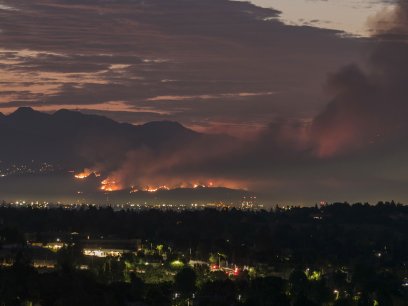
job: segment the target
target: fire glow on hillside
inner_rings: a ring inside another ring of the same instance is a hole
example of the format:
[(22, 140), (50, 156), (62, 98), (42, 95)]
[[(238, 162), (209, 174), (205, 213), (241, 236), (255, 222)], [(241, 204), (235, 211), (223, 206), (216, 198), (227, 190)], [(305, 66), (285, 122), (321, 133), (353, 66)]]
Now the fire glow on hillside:
[(107, 178), (101, 182), (101, 186), (100, 189), (104, 191), (109, 192), (118, 191), (124, 189), (120, 184), (118, 184), (116, 180), (109, 178)]
[[(130, 193), (135, 193), (140, 191), (145, 192), (154, 193), (160, 191), (176, 189), (188, 189), (211, 188), (221, 187), (232, 188), (238, 188), (242, 189), (242, 187), (232, 183), (221, 180), (220, 181), (208, 180), (194, 180), (190, 182), (186, 181), (178, 182), (173, 182), (169, 184), (155, 184), (149, 183), (137, 185), (132, 185), (130, 186), (124, 183), (123, 183), (121, 179), (114, 176), (108, 176), (100, 182), (100, 190), (107, 192), (121, 191), (122, 190), (130, 189)], [(85, 168), (83, 171), (74, 175), (75, 179), (81, 180), (85, 180), (89, 178), (93, 175), (96, 177), (100, 177), (102, 173), (97, 170), (89, 168)]]
[(99, 172), (88, 168), (86, 168), (81, 172), (76, 174), (73, 176), (77, 179), (85, 179), (92, 175), (92, 174), (96, 176), (94, 177), (99, 177), (102, 175)]

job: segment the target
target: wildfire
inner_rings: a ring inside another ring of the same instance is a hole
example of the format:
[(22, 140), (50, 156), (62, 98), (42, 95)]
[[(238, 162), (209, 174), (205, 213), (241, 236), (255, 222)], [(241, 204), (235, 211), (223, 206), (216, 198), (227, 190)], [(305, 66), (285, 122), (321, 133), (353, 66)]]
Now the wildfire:
[(122, 189), (118, 183), (114, 180), (110, 178), (107, 178), (101, 182), (101, 186), (100, 189), (104, 191), (109, 192), (117, 191)]
[[(166, 191), (176, 189), (190, 189), (213, 188), (218, 187), (237, 188), (241, 188), (243, 187), (228, 181), (223, 180), (201, 179), (194, 179), (190, 181), (187, 181), (171, 179), (165, 184), (160, 184), (157, 182), (149, 181), (139, 182), (139, 184), (131, 185), (126, 184), (120, 174), (114, 173), (112, 175), (104, 178), (100, 183), (99, 189), (106, 192), (112, 192), (122, 190), (127, 190), (130, 194), (139, 192), (139, 191), (143, 192), (154, 193), (162, 191)], [(74, 174), (74, 177), (79, 180), (84, 180), (93, 175), (96, 177), (100, 177), (101, 173), (95, 169), (89, 168), (85, 168), (82, 172)]]
[(214, 187), (214, 186), (213, 182), (208, 182), (207, 184), (199, 183), (197, 183), (193, 184), (193, 188), (195, 189), (200, 188), (209, 188)]
[(86, 168), (86, 169), (83, 170), (83, 172), (76, 174), (73, 176), (77, 179), (85, 179), (89, 177), (89, 176), (93, 174), (97, 177), (101, 176), (100, 175), (100, 173), (94, 170)]
[(136, 193), (140, 190), (134, 186), (131, 186), (130, 194), (131, 193)]
[(185, 182), (172, 184), (160, 185), (149, 184), (143, 185), (133, 185), (128, 187), (121, 182), (121, 180), (116, 177), (108, 177), (101, 182), (100, 189), (107, 192), (119, 191), (127, 188), (130, 194), (136, 193), (140, 191), (142, 192), (155, 193), (161, 191), (166, 191), (176, 189), (186, 189), (191, 188), (195, 189), (202, 188), (208, 188), (221, 187), (226, 185), (222, 182), (218, 182), (208, 181), (207, 182), (201, 181)]
[(155, 187), (146, 187), (142, 190), (149, 192), (153, 192), (152, 193), (156, 192), (160, 190), (170, 190), (170, 188), (168, 186), (164, 185), (163, 186)]
[(152, 193), (156, 192), (160, 190), (170, 190), (171, 188), (165, 185), (161, 186), (156, 186), (158, 187), (152, 186), (148, 186), (141, 188), (140, 189), (134, 186), (131, 187), (130, 193), (137, 193), (139, 191), (143, 191)]
[(191, 188), (195, 189), (200, 188), (209, 188), (214, 187), (214, 183), (212, 182), (202, 183), (204, 182), (196, 182), (192, 183), (184, 182), (184, 183), (168, 185), (162, 185), (154, 186), (156, 185), (138, 186), (131, 186), (130, 191), (130, 193), (136, 193), (140, 191), (148, 192), (150, 193), (154, 193), (163, 190), (169, 190), (181, 188)]

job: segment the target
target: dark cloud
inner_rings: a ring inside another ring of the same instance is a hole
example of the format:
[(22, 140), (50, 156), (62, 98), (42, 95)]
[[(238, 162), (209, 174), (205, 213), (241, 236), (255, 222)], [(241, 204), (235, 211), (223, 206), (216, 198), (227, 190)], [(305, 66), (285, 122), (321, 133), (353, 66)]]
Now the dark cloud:
[[(179, 175), (202, 175), (216, 179), (226, 180), (231, 179), (258, 190), (269, 190), (274, 199), (289, 199), (293, 201), (350, 199), (375, 201), (381, 198), (393, 198), (404, 201), (408, 198), (403, 185), (408, 182), (407, 168), (408, 144), (406, 137), (408, 130), (407, 118), (408, 114), (408, 93), (406, 85), (408, 69), (408, 44), (404, 33), (408, 12), (407, 2), (401, 1), (395, 12), (382, 17), (391, 25), (385, 32), (383, 19), (378, 21), (379, 29), (374, 39), (376, 43), (371, 52), (366, 65), (353, 64), (345, 66), (329, 78), (327, 87), (333, 98), (323, 111), (314, 118), (311, 123), (306, 121), (276, 117), (274, 121), (254, 139), (237, 143), (233, 146), (221, 146), (216, 152), (216, 158), (200, 148), (196, 151), (178, 151), (174, 154), (154, 158), (154, 166), (158, 173), (168, 173), (167, 179)], [(132, 165), (144, 168), (134, 160), (140, 160), (140, 155), (135, 159), (130, 155), (125, 165), (126, 170)], [(161, 177), (149, 172), (148, 178), (158, 177), (165, 182), (167, 177)]]
[(377, 20), (378, 31), (375, 37), (377, 44), (369, 58), (368, 66), (365, 70), (356, 65), (347, 66), (331, 77), (328, 86), (335, 96), (323, 112), (316, 117), (313, 123), (313, 138), (316, 143), (318, 155), (327, 156), (339, 153), (344, 153), (354, 149), (363, 149), (373, 145), (384, 144), (391, 142), (401, 141), (408, 131), (408, 125), (406, 119), (408, 115), (408, 91), (406, 85), (406, 81), (408, 77), (408, 38), (405, 34), (407, 27), (408, 7), (406, 1), (400, 1), (399, 6), (395, 10)]
[[(2, 52), (2, 69), (12, 77), (22, 76), (20, 82), (13, 80), (3, 86), (27, 84), (29, 88), (4, 91), (3, 106), (14, 107), (26, 104), (57, 107), (67, 105), (95, 113), (105, 114), (120, 121), (137, 122), (162, 119), (178, 120), (185, 124), (214, 132), (228, 130), (227, 125), (244, 130), (257, 130), (244, 140), (231, 139), (210, 144), (201, 139), (184, 146), (158, 151), (143, 148), (126, 152), (123, 162), (109, 173), (124, 185), (179, 185), (186, 181), (197, 182), (213, 180), (221, 184), (243, 186), (260, 191), (267, 190), (269, 198), (292, 201), (347, 200), (371, 201), (381, 198), (408, 199), (404, 186), (408, 181), (406, 170), (408, 152), (405, 138), (408, 128), (406, 121), (408, 94), (406, 84), (408, 70), (406, 28), (407, 4), (402, 0), (395, 12), (379, 15), (372, 27), (377, 31), (372, 39), (339, 38), (336, 32), (304, 27), (286, 26), (274, 19), (267, 21), (263, 19), (278, 16), (276, 11), (257, 8), (249, 4), (220, 0), (182, 1), (70, 1), (44, 0), (33, 2), (19, 0), (12, 3), (19, 11), (0, 12), (1, 43), (13, 52)], [(328, 78), (327, 89), (332, 98), (328, 105), (320, 92), (326, 73), (342, 66), (340, 70)], [(360, 47), (369, 49), (368, 63), (363, 63), (359, 57)], [(51, 86), (42, 92), (31, 91), (36, 86)], [(121, 102), (120, 107), (110, 106), (112, 101)], [(23, 49), (37, 51), (31, 54)], [(343, 65), (354, 60), (355, 64)]]
[[(118, 100), (136, 111), (169, 114), (170, 118), (191, 125), (207, 126), (213, 116), (214, 121), (231, 122), (231, 126), (248, 121), (250, 127), (255, 122), (266, 124), (277, 116), (312, 117), (324, 102), (320, 87), (326, 73), (349, 59), (358, 57), (358, 50), (365, 42), (355, 39), (343, 39), (337, 36), (337, 32), (306, 27), (285, 26), (276, 19), (279, 13), (275, 10), (258, 8), (248, 3), (219, 0), (190, 1), (178, 0), (169, 2), (164, 0), (142, 1), (67, 1), (53, 0), (29, 1), (19, 0), (6, 2), (18, 10), (0, 12), (1, 43), (7, 49), (0, 53), (0, 60), (7, 64), (4, 68), (10, 77), (17, 78), (22, 82), (29, 80), (41, 86), (49, 86), (41, 93), (33, 92), (31, 96), (20, 96), (11, 95), (1, 100), (3, 107), (9, 109), (23, 105), (29, 105), (57, 109), (60, 105), (72, 107), (97, 104), (101, 111), (116, 111), (115, 116), (126, 109), (99, 106)], [(157, 97), (167, 96), (191, 97), (180, 100), (151, 100)], [(239, 96), (239, 93), (263, 93), (275, 91), (276, 95)], [(197, 96), (214, 96), (204, 100)], [(141, 117), (135, 114), (133, 122)]]

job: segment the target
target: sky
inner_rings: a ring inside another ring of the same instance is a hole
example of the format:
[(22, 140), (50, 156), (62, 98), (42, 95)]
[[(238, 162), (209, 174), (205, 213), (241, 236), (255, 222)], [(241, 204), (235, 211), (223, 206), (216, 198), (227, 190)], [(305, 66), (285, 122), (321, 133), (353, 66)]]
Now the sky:
[(371, 34), (369, 19), (382, 11), (390, 9), (397, 1), (371, 0), (293, 0), (289, 1), (281, 0), (251, 0), (250, 2), (256, 5), (267, 8), (273, 8), (281, 11), (280, 20), (289, 25), (306, 25), (315, 27), (319, 27), (345, 31), (348, 35), (365, 36), (370, 36)]
[[(404, 136), (408, 129), (404, 119), (408, 112), (405, 101), (408, 96), (405, 85), (407, 66), (406, 34), (408, 9), (405, 1), (256, 0), (252, 3), (222, 0), (187, 1), (183, 0), (109, 0), (37, 0), (1, 0), (0, 5), (0, 112), (9, 113), (23, 105), (50, 112), (63, 108), (104, 115), (119, 121), (137, 124), (157, 120), (172, 120), (198, 131), (208, 133), (226, 133), (242, 140), (240, 148), (226, 148), (217, 153), (218, 161), (203, 154), (199, 169), (203, 171), (209, 167), (206, 162), (211, 161), (211, 174), (223, 179), (242, 181), (249, 188), (262, 191), (267, 190), (278, 200), (309, 202), (322, 199), (374, 201), (378, 199), (394, 199), (408, 202), (406, 166), (406, 143)], [(214, 164), (221, 165), (218, 173), (212, 168)]]
[(144, 1), (57, 1), (43, 0), (33, 3), (29, 1), (2, 1), (0, 25), (0, 67), (2, 78), (0, 85), (0, 111), (7, 113), (22, 105), (48, 111), (64, 108), (98, 111), (118, 120), (136, 123), (164, 119), (175, 120), (195, 129), (241, 133), (249, 127), (261, 127), (277, 117), (292, 117), (310, 120), (327, 101), (322, 89), (327, 74), (343, 64), (360, 59), (364, 54), (363, 42), (350, 39), (341, 39), (331, 32), (307, 27), (288, 27), (279, 21), (280, 15), (277, 11), (225, 0), (197, 2), (176, 0), (170, 4), (163, 0)]

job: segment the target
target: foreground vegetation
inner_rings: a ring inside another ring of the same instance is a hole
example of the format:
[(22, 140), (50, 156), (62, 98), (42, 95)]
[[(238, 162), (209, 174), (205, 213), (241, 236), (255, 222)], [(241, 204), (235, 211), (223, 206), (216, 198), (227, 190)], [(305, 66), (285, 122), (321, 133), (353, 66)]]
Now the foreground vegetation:
[[(338, 203), (321, 207), (301, 208), (276, 208), (270, 211), (210, 210), (177, 212), (152, 210), (140, 211), (115, 211), (110, 208), (82, 208), (77, 210), (16, 208), (5, 205), (0, 208), (0, 231), (2, 267), (0, 271), (0, 305), (408, 305), (408, 207), (392, 203), (373, 205)], [(84, 255), (85, 244), (96, 237), (100, 241), (108, 239), (112, 241), (138, 239), (141, 244), (118, 256), (97, 257)], [(45, 245), (57, 240), (63, 245), (58, 251), (46, 253), (47, 261), (55, 257), (55, 266), (46, 269), (35, 267), (37, 252), (32, 241)], [(229, 273), (227, 267), (236, 267), (236, 273)]]

